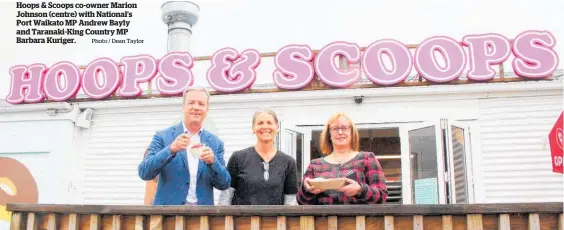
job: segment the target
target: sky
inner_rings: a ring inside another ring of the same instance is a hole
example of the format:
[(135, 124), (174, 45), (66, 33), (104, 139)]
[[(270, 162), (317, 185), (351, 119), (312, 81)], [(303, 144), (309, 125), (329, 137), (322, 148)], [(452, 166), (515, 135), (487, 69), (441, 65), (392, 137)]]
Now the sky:
[[(194, 26), (190, 49), (192, 56), (209, 56), (219, 49), (226, 47), (232, 47), (240, 51), (244, 49), (252, 48), (262, 52), (274, 52), (286, 45), (298, 43), (307, 44), (314, 49), (318, 49), (334, 41), (355, 42), (361, 46), (366, 46), (379, 39), (392, 38), (407, 44), (416, 44), (431, 36), (442, 35), (451, 37), (459, 41), (464, 35), (484, 33), (499, 33), (511, 39), (525, 30), (548, 30), (555, 36), (557, 53), (562, 57), (558, 68), (563, 69), (564, 39), (564, 1), (558, 0), (425, 0), (397, 0), (393, 1), (373, 0), (310, 0), (306, 1), (288, 0), (283, 1), (265, 0), (196, 0), (201, 9), (198, 23)], [(49, 66), (60, 61), (69, 61), (79, 65), (85, 65), (99, 57), (108, 57), (116, 61), (127, 55), (149, 54), (158, 59), (167, 53), (167, 28), (161, 19), (161, 10), (162, 0), (133, 1), (140, 7), (132, 10), (133, 14), (129, 28), (128, 38), (144, 39), (144, 44), (91, 44), (91, 37), (81, 37), (76, 44), (63, 45), (57, 44), (15, 44), (16, 17), (16, 1), (0, 1), (0, 26), (4, 32), (0, 39), (3, 53), (0, 64), (0, 99), (5, 99), (8, 93), (10, 81), (9, 69), (16, 65), (27, 65), (35, 63), (43, 63)], [(257, 83), (272, 83), (272, 59), (264, 59), (261, 64)], [(206, 85), (204, 75), (209, 63), (195, 63), (196, 84)], [(38, 2), (30, 0), (26, 2)], [(105, 0), (97, 2), (109, 2)]]

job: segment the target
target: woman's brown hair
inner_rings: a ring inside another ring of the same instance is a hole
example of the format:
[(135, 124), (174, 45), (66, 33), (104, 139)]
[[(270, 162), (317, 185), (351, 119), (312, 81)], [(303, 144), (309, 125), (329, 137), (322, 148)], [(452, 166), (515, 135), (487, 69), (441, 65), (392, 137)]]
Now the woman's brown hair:
[(333, 151), (333, 147), (330, 134), (330, 124), (332, 123), (341, 117), (343, 117), (350, 123), (351, 129), (351, 150), (355, 151), (359, 151), (360, 147), (360, 143), (359, 132), (354, 122), (345, 113), (341, 112), (335, 113), (328, 119), (320, 136), (320, 144), (321, 152), (325, 155), (330, 155)]

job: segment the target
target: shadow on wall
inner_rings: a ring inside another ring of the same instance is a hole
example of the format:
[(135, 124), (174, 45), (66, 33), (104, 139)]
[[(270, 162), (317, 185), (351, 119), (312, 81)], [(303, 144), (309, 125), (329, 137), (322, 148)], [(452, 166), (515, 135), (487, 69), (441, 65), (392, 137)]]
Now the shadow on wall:
[[(153, 200), (156, 193), (156, 189), (158, 184), (158, 175), (156, 178), (152, 180), (146, 181), (144, 200), (144, 205), (151, 205)], [(207, 117), (205, 121), (204, 122), (204, 129), (205, 129), (210, 132), (215, 134), (218, 135), (215, 123), (210, 117)], [(181, 116), (174, 120), (172, 124), (175, 125), (181, 122), (183, 116)], [(147, 149), (144, 154), (143, 158), (145, 158), (148, 153), (148, 149)]]
[(20, 162), (12, 158), (4, 157), (0, 157), (0, 221), (6, 221), (9, 223), (11, 219), (11, 213), (6, 210), (6, 203), (38, 203), (38, 188), (36, 182), (28, 168)]

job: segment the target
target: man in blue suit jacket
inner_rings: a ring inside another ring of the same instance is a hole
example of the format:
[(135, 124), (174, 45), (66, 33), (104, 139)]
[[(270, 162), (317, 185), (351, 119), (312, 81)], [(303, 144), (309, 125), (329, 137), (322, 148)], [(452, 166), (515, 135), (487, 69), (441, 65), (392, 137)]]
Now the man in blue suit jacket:
[[(180, 123), (155, 133), (148, 149), (148, 153), (138, 167), (139, 176), (144, 180), (151, 180), (159, 176), (156, 194), (153, 201), (153, 205), (214, 205), (213, 187), (222, 190), (229, 189), (231, 178), (225, 167), (224, 154), (224, 143), (217, 136), (203, 129), (203, 122), (208, 112), (209, 94), (204, 88), (197, 89), (187, 89), (184, 93), (183, 107), (184, 119)], [(200, 143), (206, 146), (199, 158), (186, 152), (190, 145)]]

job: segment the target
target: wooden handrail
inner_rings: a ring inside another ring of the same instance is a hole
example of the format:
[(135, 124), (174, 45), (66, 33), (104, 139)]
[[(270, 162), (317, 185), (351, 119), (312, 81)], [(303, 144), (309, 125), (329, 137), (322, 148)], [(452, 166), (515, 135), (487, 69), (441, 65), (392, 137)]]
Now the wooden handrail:
[(218, 216), (300, 216), (304, 215), (315, 216), (329, 216), (333, 215), (346, 216), (350, 216), (367, 215), (371, 216), (394, 215), (452, 215), (477, 213), (484, 214), (494, 214), (503, 213), (507, 214), (520, 213), (562, 213), (563, 203), (513, 203), (491, 204), (460, 204), (438, 205), (398, 205), (394, 204), (376, 205), (344, 205), (322, 206), (305, 205), (295, 206), (280, 206), (274, 205), (256, 206), (146, 206), (142, 205), (138, 206), (132, 205), (67, 205), (45, 204), (13, 204), (11, 203), (7, 205), (7, 211), (47, 213), (51, 212), (60, 213), (93, 214), (92, 213), (110, 215), (114, 214), (123, 215), (195, 215)]
[(37, 229), (71, 229), (75, 230), (82, 229), (98, 230), (103, 229), (134, 229), (138, 230), (149, 229), (154, 230), (171, 229), (199, 229), (203, 230), (216, 229), (276, 229), (280, 230), (291, 229), (355, 229), (359, 230), (394, 229), (563, 229), (564, 218), (562, 213), (563, 203), (513, 203), (511, 204), (460, 204), (438, 205), (345, 205), (323, 206), (133, 206), (111, 205), (63, 205), (41, 204), (7, 204), (7, 210), (12, 212), (10, 230)]

